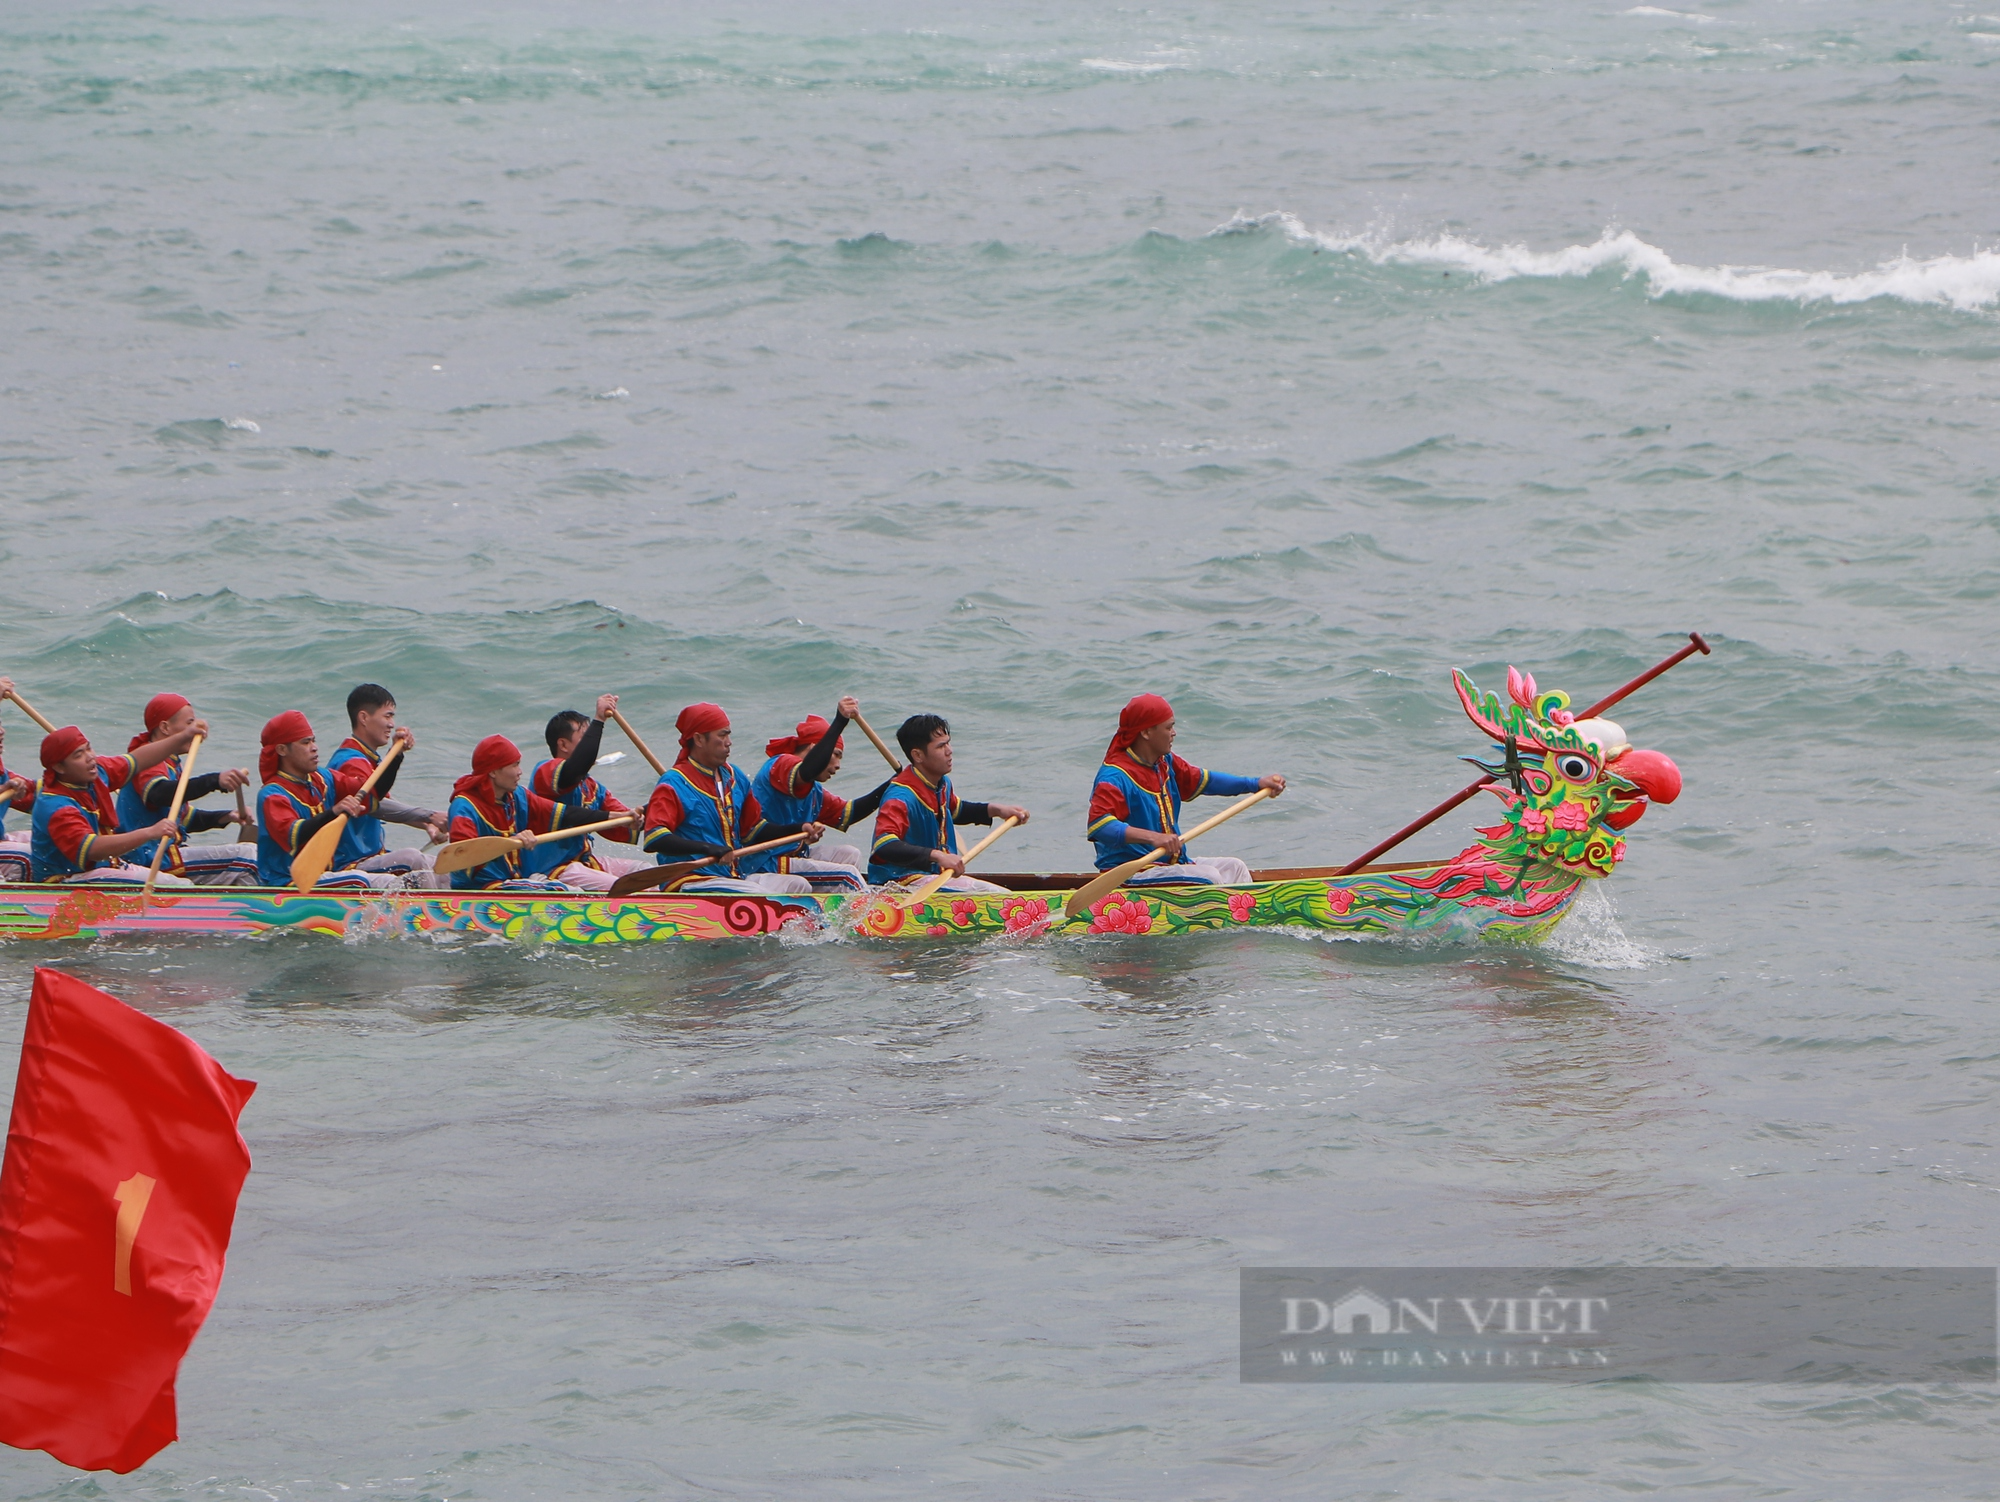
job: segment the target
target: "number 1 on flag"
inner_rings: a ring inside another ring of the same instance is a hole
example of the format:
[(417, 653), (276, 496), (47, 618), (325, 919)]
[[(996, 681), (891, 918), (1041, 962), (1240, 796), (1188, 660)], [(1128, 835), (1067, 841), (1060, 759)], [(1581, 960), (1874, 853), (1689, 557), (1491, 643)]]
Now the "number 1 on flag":
[(132, 1251), (156, 1181), (147, 1175), (137, 1173), (117, 1186), (113, 1196), (119, 1207), (116, 1222), (115, 1239), (114, 1292), (130, 1297), (131, 1293), (130, 1268)]

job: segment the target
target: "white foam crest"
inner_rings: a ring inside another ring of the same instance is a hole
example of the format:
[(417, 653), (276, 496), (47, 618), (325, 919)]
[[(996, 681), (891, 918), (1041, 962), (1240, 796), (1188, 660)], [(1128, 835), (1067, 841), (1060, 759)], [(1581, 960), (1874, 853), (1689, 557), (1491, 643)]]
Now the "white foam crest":
[(1121, 74), (1153, 74), (1185, 68), (1186, 64), (1169, 61), (1134, 61), (1115, 59), (1088, 58), (1080, 60), (1080, 66), (1096, 71)]
[(1378, 265), (1441, 266), (1492, 284), (1516, 278), (1586, 277), (1612, 268), (1646, 279), (1650, 296), (1711, 295), (1744, 302), (1784, 301), (1844, 305), (1884, 299), (1970, 311), (1990, 310), (2000, 303), (2000, 251), (1976, 250), (1969, 256), (1942, 256), (1920, 261), (1906, 254), (1866, 272), (1847, 273), (1747, 266), (1689, 267), (1630, 231), (1605, 231), (1597, 241), (1540, 252), (1518, 244), (1489, 247), (1450, 233), (1398, 241), (1379, 231), (1347, 236), (1329, 235), (1308, 229), (1293, 215), (1281, 212), (1256, 216), (1237, 215), (1212, 234), (1278, 230), (1294, 241), (1341, 253), (1361, 256)]
[(1697, 24), (1712, 24), (1718, 19), (1714, 16), (1695, 12), (1684, 12), (1648, 5), (1638, 5), (1620, 12), (1620, 15), (1671, 19), (1688, 21)]

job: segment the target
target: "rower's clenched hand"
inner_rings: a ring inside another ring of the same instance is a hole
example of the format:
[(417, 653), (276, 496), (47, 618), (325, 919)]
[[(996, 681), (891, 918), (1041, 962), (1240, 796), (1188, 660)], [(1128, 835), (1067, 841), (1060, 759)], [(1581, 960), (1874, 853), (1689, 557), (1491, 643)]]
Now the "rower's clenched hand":
[(143, 843), (161, 839), (178, 838), (181, 833), (177, 818), (169, 818), (161, 820), (145, 831), (147, 838)]
[(1274, 797), (1281, 795), (1287, 787), (1287, 780), (1283, 775), (1277, 774), (1263, 776), (1259, 780), (1259, 789), (1271, 792)]
[(952, 852), (939, 849), (932, 852), (933, 863), (941, 870), (954, 877), (963, 875), (966, 863), (962, 856)]
[(342, 798), (334, 804), (334, 811), (352, 818), (363, 817), (367, 809), (360, 798), (351, 795)]
[(14, 692), (15, 686), (12, 678), (0, 677), (0, 697), (11, 697)]
[(432, 843), (447, 843), (449, 836), (449, 823), (443, 812), (432, 816), (425, 827)]
[(860, 714), (860, 706), (857, 698), (852, 695), (846, 695), (839, 700), (837, 706), (837, 712), (851, 721), (857, 720)]
[(999, 803), (989, 803), (988, 808), (995, 822), (1010, 818), (1020, 825), (1025, 825), (1030, 819), (1029, 811), (1023, 807)]
[(405, 755), (416, 749), (416, 738), (413, 731), (409, 727), (399, 726), (393, 730), (391, 737), (392, 742), (402, 742)]
[(218, 786), (221, 790), (233, 792), (248, 785), (249, 781), (248, 770), (231, 768), (219, 773)]
[(1164, 833), (1133, 830), (1128, 825), (1128, 837), (1142, 838), (1146, 842), (1165, 852), (1164, 864), (1179, 864), (1183, 858), (1184, 844), (1182, 837), (1176, 833)]
[(617, 694), (600, 694), (597, 699), (594, 718), (600, 722), (609, 720), (615, 712), (620, 698)]
[(801, 827), (803, 843), (808, 846), (815, 845), (826, 837), (827, 830), (823, 824), (816, 822), (808, 822)]

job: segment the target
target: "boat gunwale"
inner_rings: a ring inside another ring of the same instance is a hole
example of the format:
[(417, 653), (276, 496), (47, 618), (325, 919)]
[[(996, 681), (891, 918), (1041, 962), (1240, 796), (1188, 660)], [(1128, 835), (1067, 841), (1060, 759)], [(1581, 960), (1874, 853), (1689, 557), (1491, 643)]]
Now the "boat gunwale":
[[(169, 906), (182, 896), (209, 896), (275, 899), (326, 898), (355, 902), (424, 903), (442, 901), (497, 901), (539, 903), (636, 903), (644, 905), (692, 899), (751, 898), (778, 902), (819, 901), (830, 896), (854, 902), (875, 896), (893, 898), (899, 894), (893, 886), (862, 892), (836, 891), (803, 893), (747, 892), (639, 892), (617, 897), (608, 892), (574, 891), (560, 892), (403, 888), (377, 889), (321, 888), (305, 893), (294, 887), (197, 885), (154, 889), (149, 905)], [(1004, 892), (938, 894), (954, 897), (997, 897), (1074, 891), (1103, 873), (1029, 873), (984, 873), (980, 878), (1004, 887)], [(1237, 891), (1301, 880), (1338, 880), (1343, 876), (1341, 866), (1254, 869), (1248, 884), (1177, 882), (1156, 884), (1160, 888), (1182, 889), (1206, 885), (1216, 890)], [(0, 902), (15, 894), (56, 895), (83, 892), (139, 899), (139, 887), (126, 883), (30, 883), (0, 883)], [(1449, 864), (1449, 858), (1378, 864), (1347, 874), (1354, 876), (1434, 870)], [(1142, 882), (1137, 889), (1145, 890), (1156, 885)]]

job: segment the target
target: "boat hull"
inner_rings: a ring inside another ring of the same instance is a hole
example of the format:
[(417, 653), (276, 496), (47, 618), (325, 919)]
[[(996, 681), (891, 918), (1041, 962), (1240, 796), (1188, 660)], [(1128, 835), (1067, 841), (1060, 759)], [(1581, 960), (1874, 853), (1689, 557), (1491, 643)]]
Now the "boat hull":
[(1509, 899), (1453, 897), (1447, 863), (1351, 876), (1303, 874), (1236, 887), (1180, 886), (1127, 887), (1069, 919), (1062, 908), (1074, 885), (980, 894), (940, 893), (910, 909), (882, 894), (795, 896), (675, 893), (624, 897), (460, 892), (300, 893), (290, 889), (201, 887), (156, 891), (148, 903), (134, 890), (0, 884), (0, 938), (38, 940), (146, 935), (250, 935), (291, 930), (338, 937), (462, 935), (520, 942), (601, 944), (745, 938), (834, 928), (862, 938), (900, 941), (1041, 934), (1161, 936), (1244, 928), (1279, 928), (1359, 935), (1422, 934), (1532, 943), (1548, 933), (1573, 903), (1583, 879), (1569, 876), (1527, 885)]

